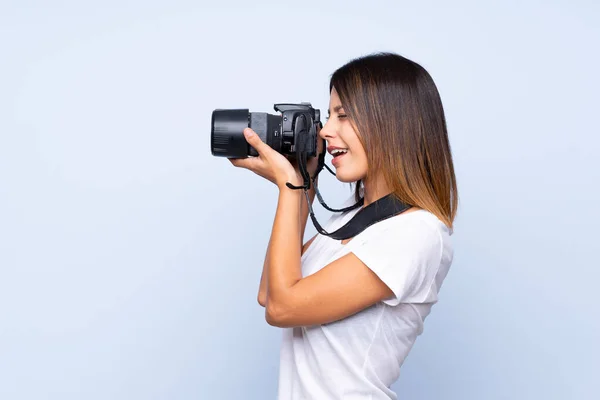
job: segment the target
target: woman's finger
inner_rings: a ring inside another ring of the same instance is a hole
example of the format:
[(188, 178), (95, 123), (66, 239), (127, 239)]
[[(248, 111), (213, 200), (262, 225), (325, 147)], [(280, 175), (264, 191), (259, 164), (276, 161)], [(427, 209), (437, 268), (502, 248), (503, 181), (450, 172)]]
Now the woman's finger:
[(249, 169), (253, 169), (258, 161), (257, 157), (250, 157), (246, 158), (230, 158), (229, 160), (234, 166)]
[(264, 152), (267, 151), (268, 145), (266, 145), (256, 133), (250, 128), (246, 128), (243, 133), (248, 143), (257, 151), (259, 155), (263, 155)]

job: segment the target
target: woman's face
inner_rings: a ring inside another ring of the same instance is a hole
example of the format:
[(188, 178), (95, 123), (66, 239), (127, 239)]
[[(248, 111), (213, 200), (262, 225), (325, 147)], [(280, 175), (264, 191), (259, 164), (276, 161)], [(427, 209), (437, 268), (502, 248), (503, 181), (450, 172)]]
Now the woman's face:
[(329, 116), (326, 123), (320, 131), (320, 137), (327, 141), (327, 150), (333, 157), (332, 164), (336, 169), (336, 176), (339, 181), (346, 182), (355, 182), (364, 178), (367, 172), (367, 156), (357, 134), (345, 113), (335, 88), (331, 91), (329, 106)]

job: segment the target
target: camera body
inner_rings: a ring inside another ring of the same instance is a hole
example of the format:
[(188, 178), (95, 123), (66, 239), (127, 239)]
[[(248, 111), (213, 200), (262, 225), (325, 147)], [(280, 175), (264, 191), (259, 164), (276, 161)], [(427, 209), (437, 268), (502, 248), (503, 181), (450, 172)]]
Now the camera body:
[(320, 110), (314, 109), (308, 101), (300, 103), (282, 103), (274, 105), (274, 110), (282, 114), (277, 115), (260, 112), (251, 112), (247, 109), (217, 109), (213, 111), (211, 121), (211, 152), (213, 156), (232, 158), (245, 158), (251, 156), (258, 156), (257, 151), (247, 143), (243, 134), (243, 130), (248, 127), (252, 128), (262, 140), (279, 153), (294, 157), (300, 154), (304, 154), (308, 157), (313, 157), (317, 155), (318, 127), (322, 126), (320, 119)]

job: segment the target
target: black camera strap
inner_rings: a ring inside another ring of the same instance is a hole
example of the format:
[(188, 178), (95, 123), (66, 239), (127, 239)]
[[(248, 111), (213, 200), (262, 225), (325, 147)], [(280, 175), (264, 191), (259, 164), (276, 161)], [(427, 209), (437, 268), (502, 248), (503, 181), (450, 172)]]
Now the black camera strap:
[[(318, 154), (318, 163), (317, 168), (313, 177), (311, 177), (307, 169), (307, 154), (305, 150), (307, 137), (305, 134), (297, 133), (295, 135), (298, 141), (295, 148), (295, 155), (304, 183), (302, 186), (296, 186), (287, 182), (286, 186), (292, 189), (304, 189), (307, 195), (312, 183), (314, 184), (316, 196), (320, 204), (329, 211), (334, 212), (344, 212), (352, 210), (362, 206), (364, 202), (364, 199), (360, 199), (356, 204), (342, 209), (335, 209), (328, 206), (322, 197), (315, 182), (319, 174), (324, 167), (334, 176), (337, 174), (328, 167), (325, 163), (326, 147), (326, 140), (321, 138), (323, 151)], [(296, 123), (296, 127), (300, 130), (305, 129), (305, 124)], [(319, 121), (319, 125), (322, 129), (322, 125)], [(305, 122), (303, 118), (301, 122)], [(314, 223), (316, 220), (312, 219)]]
[[(321, 170), (325, 167), (334, 175), (336, 174), (324, 163), (325, 153), (325, 143), (323, 143), (323, 150), (318, 156), (318, 166), (314, 176), (311, 177), (307, 170), (307, 153), (300, 150), (304, 148), (303, 143), (297, 143), (301, 145), (296, 146), (296, 155), (299, 168), (305, 184), (301, 186), (296, 186), (287, 182), (286, 186), (293, 190), (303, 189), (305, 194), (311, 219), (317, 231), (321, 234), (337, 240), (341, 240), (353, 238), (370, 226), (376, 223), (399, 214), (411, 208), (411, 206), (400, 201), (392, 194), (387, 195), (364, 207), (360, 210), (343, 226), (331, 233), (325, 231), (316, 219), (308, 191), (312, 181), (313, 185)], [(364, 197), (359, 200), (356, 204), (342, 209), (332, 209), (326, 205), (318, 189), (317, 185), (314, 185), (315, 189), (315, 193), (321, 205), (328, 210), (334, 212), (346, 212), (364, 206)], [(304, 139), (304, 135), (298, 135), (301, 141)]]
[[(307, 191), (305, 190), (307, 200), (311, 219), (317, 231), (321, 234), (337, 240), (342, 240), (352, 238), (360, 233), (370, 226), (376, 223), (402, 213), (412, 207), (411, 206), (399, 201), (392, 193), (381, 198), (361, 209), (343, 226), (331, 233), (325, 231), (317, 221), (312, 208)], [(360, 203), (365, 202), (362, 198)]]

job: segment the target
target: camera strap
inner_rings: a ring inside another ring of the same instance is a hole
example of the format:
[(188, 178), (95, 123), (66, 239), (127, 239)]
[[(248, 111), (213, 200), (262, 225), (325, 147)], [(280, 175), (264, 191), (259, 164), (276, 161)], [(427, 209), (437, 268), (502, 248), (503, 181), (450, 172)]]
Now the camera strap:
[[(364, 207), (360, 210), (344, 225), (335, 231), (330, 233), (324, 230), (315, 217), (308, 191), (312, 181), (313, 185), (321, 170), (325, 167), (334, 175), (336, 174), (324, 163), (325, 153), (325, 142), (323, 139), (323, 150), (318, 156), (318, 166), (314, 176), (310, 177), (307, 168), (307, 153), (300, 150), (304, 148), (303, 144), (296, 147), (296, 155), (299, 168), (305, 184), (301, 186), (296, 186), (287, 182), (286, 186), (293, 190), (303, 189), (307, 202), (311, 219), (317, 231), (321, 234), (337, 240), (341, 240), (353, 238), (370, 226), (376, 223), (402, 213), (412, 207), (398, 200), (394, 194), (387, 195)], [(318, 189), (317, 185), (314, 185), (316, 195), (321, 205), (328, 210), (334, 212), (346, 212), (364, 206), (364, 197), (359, 200), (356, 204), (342, 209), (332, 209), (326, 205)], [(304, 140), (304, 135), (299, 135), (300, 140)]]
[[(304, 189), (307, 196), (312, 182), (313, 184), (324, 167), (334, 176), (337, 174), (325, 164), (326, 144), (326, 140), (322, 139), (322, 152), (318, 154), (318, 163), (317, 168), (313, 177), (311, 177), (307, 169), (307, 153), (305, 150), (307, 137), (303, 134), (296, 134), (295, 136), (298, 141), (295, 148), (295, 155), (304, 183), (302, 186), (296, 186), (287, 182), (286, 186), (295, 190)], [(352, 210), (362, 206), (364, 201), (363, 199), (351, 206), (340, 209), (335, 209), (328, 206), (325, 202), (320, 193), (316, 184), (315, 185), (315, 191), (319, 202), (326, 210), (333, 212), (344, 212)], [(322, 128), (320, 121), (319, 124)], [(309, 200), (309, 206), (311, 205)], [(317, 220), (313, 220), (314, 223)]]
[[(376, 223), (402, 213), (412, 207), (400, 201), (392, 194), (383, 197), (368, 205), (357, 212), (345, 225), (330, 233), (323, 229), (316, 219), (309, 198), (308, 193), (305, 189), (311, 219), (317, 231), (321, 234), (337, 240), (349, 239), (354, 237), (370, 226)], [(358, 204), (364, 203), (364, 199), (362, 199)]]

